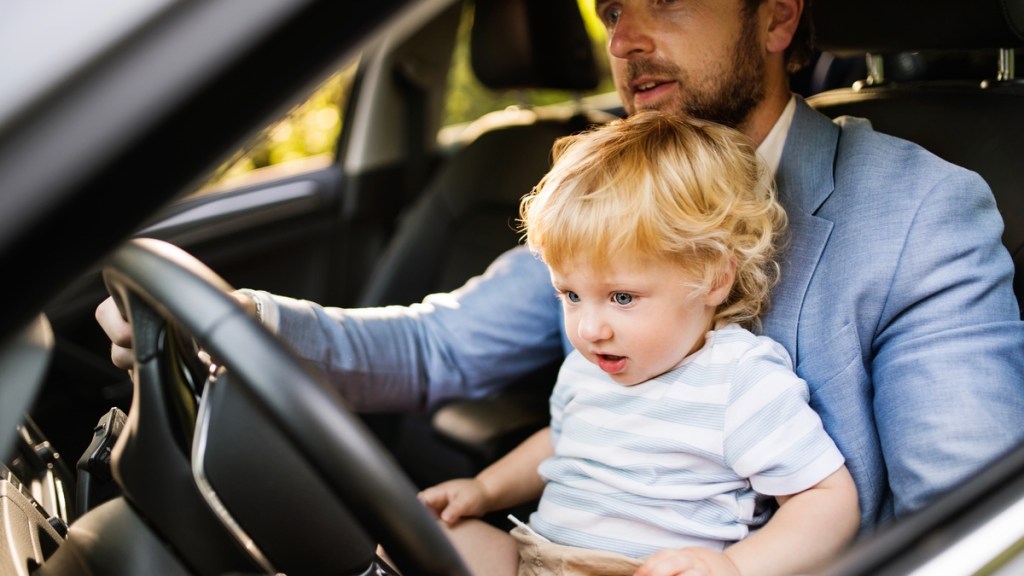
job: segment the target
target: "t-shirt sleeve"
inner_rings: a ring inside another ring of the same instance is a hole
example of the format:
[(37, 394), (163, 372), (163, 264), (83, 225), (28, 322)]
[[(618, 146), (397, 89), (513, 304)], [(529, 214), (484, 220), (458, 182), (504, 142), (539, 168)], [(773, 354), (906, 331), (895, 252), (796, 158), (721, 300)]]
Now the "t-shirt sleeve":
[(557, 443), (562, 429), (562, 418), (566, 407), (573, 393), (572, 388), (576, 379), (572, 377), (573, 366), (581, 360), (585, 362), (575, 349), (567, 357), (560, 368), (556, 382), (549, 400), (551, 437), (553, 443)]
[(765, 339), (743, 356), (739, 363), (727, 410), (724, 452), (727, 464), (742, 476), (748, 478), (754, 490), (762, 494), (776, 496), (795, 494), (810, 488), (838, 470), (844, 464), (844, 458), (825, 429), (819, 416), (809, 405), (809, 392), (806, 383), (793, 372), (788, 356), (778, 344)]

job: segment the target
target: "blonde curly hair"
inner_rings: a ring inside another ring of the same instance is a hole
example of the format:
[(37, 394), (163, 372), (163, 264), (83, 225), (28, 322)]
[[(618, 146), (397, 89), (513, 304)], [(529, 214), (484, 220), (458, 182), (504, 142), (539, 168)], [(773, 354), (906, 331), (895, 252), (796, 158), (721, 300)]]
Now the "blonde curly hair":
[(716, 309), (715, 320), (755, 326), (768, 303), (769, 295), (778, 278), (778, 265), (774, 259), (787, 225), (786, 213), (777, 200), (773, 179), (746, 136), (730, 128), (690, 118), (653, 111), (643, 111), (555, 142), (553, 167), (521, 202), (520, 228), (530, 248), (555, 270), (583, 261), (598, 270), (616, 257), (664, 258), (679, 266), (694, 280), (692, 288), (706, 292), (719, 285), (735, 265), (735, 275), (729, 297)]

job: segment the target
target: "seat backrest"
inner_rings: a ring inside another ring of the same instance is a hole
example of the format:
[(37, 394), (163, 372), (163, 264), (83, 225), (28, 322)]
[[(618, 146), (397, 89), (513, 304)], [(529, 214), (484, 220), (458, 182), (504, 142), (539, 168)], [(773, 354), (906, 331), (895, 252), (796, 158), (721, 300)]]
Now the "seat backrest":
[[(442, 163), (414, 204), (402, 215), (396, 231), (368, 279), (358, 303), (363, 306), (415, 303), (430, 293), (449, 291), (485, 269), (498, 255), (518, 244), (517, 220), (520, 198), (531, 190), (550, 168), (552, 144), (558, 139), (614, 117), (608, 114), (580, 109), (552, 112), (542, 109), (510, 109), (486, 115), (464, 130), (454, 152)], [(428, 414), (376, 414), (363, 416), (416, 483), (424, 487), (452, 477), (473, 475), (531, 432), (547, 423), (547, 398), (554, 383), (557, 362), (525, 376), (512, 389), (526, 392), (449, 404), (442, 408), (449, 420)], [(550, 88), (583, 92), (597, 88), (598, 74), (592, 46), (575, 0), (474, 0), (474, 17), (471, 38), (471, 64), (478, 79), (490, 89)]]
[[(484, 269), (496, 256), (519, 242), (515, 227), (519, 201), (550, 167), (552, 145), (557, 138), (585, 129), (591, 123), (608, 120), (608, 116), (578, 111), (555, 115), (526, 109), (496, 112), (484, 117), (468, 128), (455, 153), (442, 164), (414, 205), (404, 214), (393, 237), (366, 284), (359, 305), (410, 304), (432, 292), (451, 290)], [(593, 50), (575, 0), (475, 0), (470, 59), (477, 78), (491, 89), (544, 88), (583, 91), (597, 87), (598, 75)]]
[[(944, 159), (979, 173), (990, 184), (1006, 226), (1002, 238), (1013, 259), (1016, 270), (1014, 287), (1019, 303), (1024, 301), (1024, 186), (1017, 168), (1024, 145), (1024, 83), (1012, 78), (1012, 68), (1000, 70), (1000, 58), (1013, 57), (1000, 49), (1014, 50), (1024, 46), (1024, 0), (977, 0), (973, 2), (936, 2), (928, 0), (906, 0), (896, 3), (880, 0), (819, 0), (813, 3), (816, 43), (821, 50), (840, 55), (867, 54), (880, 55), (884, 63), (912, 57), (916, 63), (909, 74), (905, 65), (898, 80), (859, 83), (851, 87), (826, 91), (807, 98), (810, 105), (832, 117), (847, 115), (868, 118), (877, 130), (918, 143)], [(991, 68), (979, 75), (949, 72), (951, 68), (971, 70), (959, 64), (987, 57)]]

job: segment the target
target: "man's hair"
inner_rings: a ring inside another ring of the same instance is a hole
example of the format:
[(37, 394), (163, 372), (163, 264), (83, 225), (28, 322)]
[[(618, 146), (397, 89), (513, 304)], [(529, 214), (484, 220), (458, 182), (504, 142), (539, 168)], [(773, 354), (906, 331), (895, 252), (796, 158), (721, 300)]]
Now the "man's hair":
[[(791, 74), (797, 72), (808, 64), (812, 59), (814, 48), (814, 38), (813, 21), (811, 15), (813, 0), (805, 0), (799, 23), (790, 44), (785, 51), (785, 58), (786, 70)], [(754, 16), (759, 7), (766, 0), (746, 0), (744, 15), (749, 18)]]
[(754, 325), (767, 303), (769, 292), (777, 280), (778, 267), (773, 259), (787, 222), (785, 212), (776, 199), (773, 179), (748, 138), (736, 130), (705, 121), (654, 111), (643, 111), (556, 142), (553, 167), (521, 202), (520, 216), (526, 242), (547, 264), (556, 270), (583, 263), (598, 271), (616, 257), (662, 259), (677, 265), (694, 281), (690, 288), (706, 292), (719, 284), (734, 262), (735, 276), (730, 294), (717, 311), (714, 319)]

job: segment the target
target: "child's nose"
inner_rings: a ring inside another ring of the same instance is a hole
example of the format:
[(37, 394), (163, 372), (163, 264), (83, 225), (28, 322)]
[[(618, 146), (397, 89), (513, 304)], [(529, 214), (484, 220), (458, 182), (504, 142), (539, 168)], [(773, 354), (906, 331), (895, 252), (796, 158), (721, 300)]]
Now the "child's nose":
[(594, 342), (607, 339), (611, 337), (611, 327), (603, 318), (599, 313), (582, 313), (578, 327), (578, 332), (581, 339), (590, 342)]

